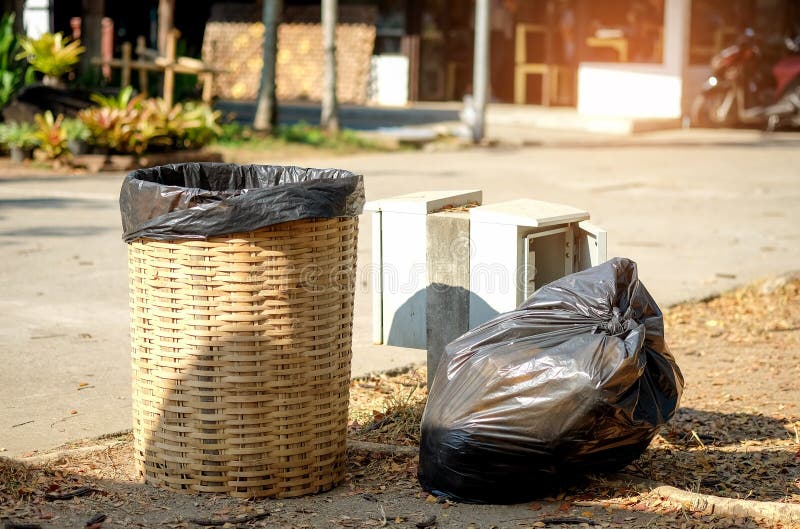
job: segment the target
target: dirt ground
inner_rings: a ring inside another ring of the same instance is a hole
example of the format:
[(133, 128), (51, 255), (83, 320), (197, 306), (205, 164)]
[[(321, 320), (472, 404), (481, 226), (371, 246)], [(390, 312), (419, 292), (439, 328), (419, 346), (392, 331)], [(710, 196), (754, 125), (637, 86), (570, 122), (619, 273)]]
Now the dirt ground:
[[(352, 528), (373, 527), (509, 529), (540, 527), (713, 528), (800, 527), (800, 517), (785, 512), (800, 506), (800, 278), (782, 277), (739, 289), (710, 300), (676, 306), (666, 311), (667, 340), (687, 380), (682, 405), (675, 419), (658, 435), (644, 455), (618, 475), (593, 477), (555, 497), (518, 505), (504, 506), (454, 504), (431, 497), (416, 483), (418, 420), (425, 401), (425, 368), (355, 379), (351, 387), (350, 449), (345, 483), (330, 492), (300, 499), (244, 501), (219, 496), (178, 494), (137, 483), (133, 467), (131, 437), (128, 433), (71, 445), (48, 454), (34, 454), (20, 461), (0, 458), (0, 519), (7, 528), (121, 527)], [(724, 513), (713, 498), (739, 499), (760, 509)], [(87, 486), (87, 494), (70, 500), (54, 500), (52, 496), (75, 490)], [(674, 490), (703, 494), (711, 503), (675, 496)]]

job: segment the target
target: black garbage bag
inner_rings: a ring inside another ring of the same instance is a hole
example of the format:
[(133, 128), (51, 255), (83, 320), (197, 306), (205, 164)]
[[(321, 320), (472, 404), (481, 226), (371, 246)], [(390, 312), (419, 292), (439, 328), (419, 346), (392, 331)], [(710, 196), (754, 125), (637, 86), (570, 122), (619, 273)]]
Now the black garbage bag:
[(120, 199), (124, 241), (128, 242), (141, 237), (161, 240), (196, 239), (249, 231), (288, 221), (313, 218), (328, 218), (359, 215), (363, 211), (364, 198), (363, 177), (347, 171), (335, 169), (314, 169), (289, 166), (245, 165), (217, 163), (186, 163), (160, 166), (135, 171), (127, 175), (122, 184)]
[(468, 332), (448, 345), (436, 372), (423, 417), (418, 476), (423, 489), (460, 501), (490, 503), (515, 503), (546, 496), (586, 474), (619, 469), (642, 454), (660, 427), (676, 413), (683, 387), (683, 378), (665, 342), (662, 313), (639, 279), (635, 262), (617, 257), (597, 267), (562, 278), (538, 290), (516, 310), (501, 315)]

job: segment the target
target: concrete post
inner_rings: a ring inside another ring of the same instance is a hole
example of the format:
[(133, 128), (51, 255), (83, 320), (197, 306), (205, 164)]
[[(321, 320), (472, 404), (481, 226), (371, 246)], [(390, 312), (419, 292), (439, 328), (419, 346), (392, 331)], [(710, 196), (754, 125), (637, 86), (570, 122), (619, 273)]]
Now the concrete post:
[(469, 327), (470, 301), (470, 221), (468, 211), (453, 211), (428, 214), (426, 220), (427, 258), (426, 320), (427, 334), (427, 382), (430, 389), (438, 365), (447, 344), (467, 331)]
[(665, 0), (664, 9), (663, 48), (663, 63), (668, 73), (682, 73), (688, 62), (691, 9), (691, 0)]
[(682, 85), (681, 96), (681, 108), (685, 111), (689, 108), (690, 102), (686, 101), (686, 91), (683, 85), (686, 81), (689, 62), (691, 18), (691, 0), (665, 0), (663, 36), (663, 59), (666, 70), (673, 75), (679, 76)]
[(472, 132), (473, 143), (479, 143), (485, 135), (485, 128), (486, 106), (488, 98), (488, 86), (490, 21), (489, 0), (476, 0), (475, 9), (474, 61), (473, 74), (473, 107), (475, 116)]

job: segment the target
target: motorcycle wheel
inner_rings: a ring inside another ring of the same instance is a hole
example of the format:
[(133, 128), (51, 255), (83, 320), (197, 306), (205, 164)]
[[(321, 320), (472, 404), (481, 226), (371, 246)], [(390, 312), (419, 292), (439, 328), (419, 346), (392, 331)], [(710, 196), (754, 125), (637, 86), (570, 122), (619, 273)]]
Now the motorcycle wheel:
[(727, 92), (710, 92), (699, 94), (693, 102), (690, 115), (692, 126), (701, 128), (728, 127), (735, 125), (737, 121), (735, 103), (725, 116), (719, 116), (718, 109), (725, 99)]
[(784, 128), (796, 128), (800, 127), (800, 79), (795, 79), (787, 88), (775, 106), (791, 105), (795, 107), (794, 113), (789, 115), (785, 114), (773, 114), (768, 117), (767, 131), (773, 131), (780, 130)]

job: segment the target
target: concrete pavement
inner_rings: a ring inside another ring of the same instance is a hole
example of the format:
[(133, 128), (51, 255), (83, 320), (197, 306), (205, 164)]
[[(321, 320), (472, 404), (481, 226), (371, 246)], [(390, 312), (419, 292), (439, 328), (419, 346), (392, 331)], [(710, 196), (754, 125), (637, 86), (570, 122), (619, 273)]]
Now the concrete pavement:
[[(278, 160), (265, 153), (264, 162), (347, 168), (365, 175), (368, 200), (421, 190), (483, 188), (485, 203), (524, 197), (569, 204), (590, 211), (594, 222), (609, 230), (609, 256), (626, 256), (639, 261), (641, 277), (662, 307), (687, 299), (701, 297), (768, 275), (800, 269), (800, 139), (790, 135), (765, 136), (747, 131), (681, 131), (623, 142), (556, 140), (544, 134), (534, 147), (508, 146), (444, 152), (410, 152), (299, 160)], [(121, 241), (117, 196), (122, 174), (35, 177), (31, 175), (18, 178), (0, 174), (0, 361), (0, 390), (5, 409), (0, 417), (0, 447), (12, 456), (130, 427), (130, 397), (126, 249)], [(371, 229), (365, 216), (361, 224), (354, 336), (354, 375), (424, 360), (425, 351), (372, 346), (369, 272)], [(519, 138), (521, 132), (511, 130), (508, 138)]]

